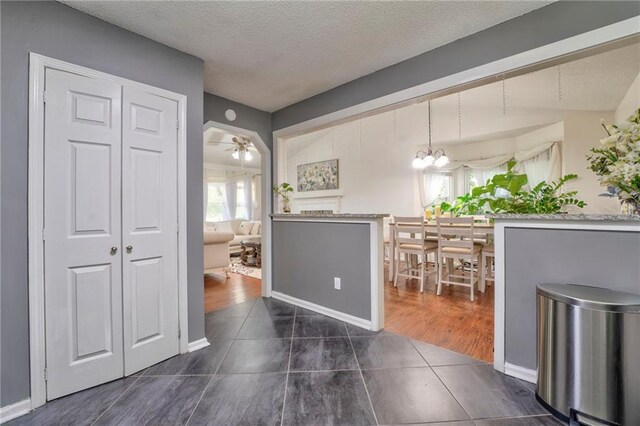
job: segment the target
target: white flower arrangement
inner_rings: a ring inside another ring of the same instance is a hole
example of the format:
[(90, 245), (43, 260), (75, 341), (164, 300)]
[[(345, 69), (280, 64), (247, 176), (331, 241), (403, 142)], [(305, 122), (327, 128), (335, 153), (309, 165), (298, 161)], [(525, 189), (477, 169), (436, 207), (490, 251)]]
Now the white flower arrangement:
[(602, 124), (609, 136), (601, 140), (601, 146), (591, 149), (591, 155), (587, 157), (590, 163), (589, 168), (597, 174), (602, 185), (607, 186), (608, 192), (601, 195), (610, 196), (616, 196), (624, 203), (628, 203), (636, 214), (640, 214), (640, 107), (625, 122), (619, 125), (606, 125), (603, 120)]

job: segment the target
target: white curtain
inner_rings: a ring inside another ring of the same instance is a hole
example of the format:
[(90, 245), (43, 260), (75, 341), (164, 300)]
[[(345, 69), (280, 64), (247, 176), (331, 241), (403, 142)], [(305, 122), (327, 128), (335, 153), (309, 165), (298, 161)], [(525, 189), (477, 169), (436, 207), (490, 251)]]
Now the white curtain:
[(462, 161), (453, 161), (439, 170), (451, 172), (453, 176), (454, 190), (455, 197), (464, 194), (467, 190), (465, 183), (464, 168), (467, 167), (471, 169), (479, 184), (484, 185), (488, 179), (507, 170), (507, 162), (513, 158), (518, 164), (519, 171), (527, 174), (530, 182), (545, 180), (550, 181), (557, 181), (561, 174), (561, 157), (559, 143), (554, 141), (541, 144), (529, 150), (501, 155), (485, 159)]
[(470, 167), (471, 170), (479, 185), (484, 185), (497, 174), (506, 172), (507, 168), (506, 162), (502, 164), (488, 169)]
[(531, 150), (517, 153), (513, 157), (518, 163), (518, 170), (523, 173), (527, 174), (529, 183), (529, 187), (533, 187), (543, 181), (549, 182), (558, 180), (561, 176), (561, 168), (559, 143), (554, 142), (543, 144)]
[(420, 189), (420, 196), (421, 206), (425, 207), (433, 205), (441, 190), (444, 182), (445, 176), (443, 173), (433, 172), (426, 171), (423, 176), (419, 179)]
[(208, 199), (208, 183), (204, 181), (203, 186), (203, 222), (206, 222), (207, 217)]
[(227, 182), (225, 185), (225, 201), (224, 220), (236, 219), (237, 198), (237, 182)]
[(243, 183), (244, 187), (244, 191), (245, 203), (247, 211), (247, 219), (253, 220), (253, 180), (251, 175), (247, 175)]

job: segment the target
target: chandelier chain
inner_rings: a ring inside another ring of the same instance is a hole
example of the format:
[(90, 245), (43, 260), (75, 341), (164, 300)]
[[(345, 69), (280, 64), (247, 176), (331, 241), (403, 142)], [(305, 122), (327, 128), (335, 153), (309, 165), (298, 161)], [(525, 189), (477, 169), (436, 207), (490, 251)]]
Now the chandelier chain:
[(431, 108), (431, 101), (429, 98), (428, 103), (428, 134), (429, 150), (431, 150), (432, 144), (432, 120), (431, 113), (432, 115)]
[(458, 139), (461, 139), (462, 132), (461, 115), (461, 92), (458, 92), (457, 96), (458, 104)]
[(558, 100), (561, 104), (562, 100), (562, 81), (561, 66), (560, 64), (557, 68), (557, 86), (558, 96)]
[(503, 111), (503, 115), (506, 115), (507, 108), (506, 103), (506, 87), (505, 76), (503, 73), (502, 78), (502, 99)]

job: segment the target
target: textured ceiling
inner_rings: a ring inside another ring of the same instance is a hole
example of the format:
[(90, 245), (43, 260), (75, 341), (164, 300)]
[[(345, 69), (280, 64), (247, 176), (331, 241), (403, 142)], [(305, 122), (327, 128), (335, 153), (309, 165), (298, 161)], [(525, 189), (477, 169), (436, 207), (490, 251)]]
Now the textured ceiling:
[(364, 1), (308, 1), (304, 2), (276, 1), (247, 2), (239, 1), (201, 2), (179, 1), (168, 2), (128, 1), (64, 1), (67, 5), (151, 39), (201, 58), (205, 61), (204, 90), (270, 112), (378, 70), (544, 6), (551, 1), (406, 1), (402, 2)]

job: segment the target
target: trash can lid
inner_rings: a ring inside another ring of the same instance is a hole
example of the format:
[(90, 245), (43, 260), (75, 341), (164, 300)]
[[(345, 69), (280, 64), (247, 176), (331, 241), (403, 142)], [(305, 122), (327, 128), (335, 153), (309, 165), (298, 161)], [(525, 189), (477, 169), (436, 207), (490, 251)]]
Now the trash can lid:
[(537, 294), (568, 304), (582, 307), (590, 309), (618, 312), (640, 313), (640, 295), (612, 290), (600, 287), (572, 284), (541, 284), (537, 286)]

